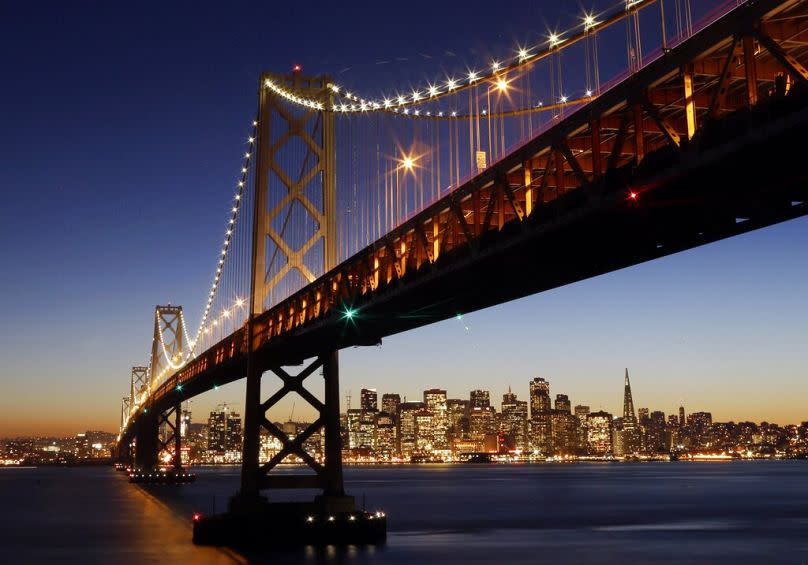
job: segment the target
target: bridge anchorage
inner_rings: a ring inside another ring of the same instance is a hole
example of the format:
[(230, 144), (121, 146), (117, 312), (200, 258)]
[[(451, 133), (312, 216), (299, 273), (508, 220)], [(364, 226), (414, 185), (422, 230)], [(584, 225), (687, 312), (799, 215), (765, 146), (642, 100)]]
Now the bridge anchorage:
[[(321, 77), (261, 75), (258, 112), (199, 330), (189, 339), (179, 307), (158, 307), (149, 368), (133, 369), (129, 400), (123, 404), (119, 452), (146, 470), (162, 463), (178, 466), (177, 414), (182, 401), (246, 377), (245, 416), (241, 485), (224, 515), (194, 517), (194, 540), (199, 543), (264, 543), (267, 538), (299, 543), (376, 541), (385, 538), (386, 517), (357, 510), (343, 484), (339, 421), (338, 350), (377, 343), (384, 337), (808, 214), (803, 147), (808, 131), (808, 0), (761, 0), (725, 3), (702, 24), (663, 40), (662, 50), (640, 56), (639, 16), (665, 12), (661, 1), (633, 0), (616, 13), (587, 18), (579, 32), (553, 36), (547, 45), (521, 51), (513, 62), (392, 99), (362, 98)], [(637, 40), (629, 49), (629, 72), (608, 84), (589, 72), (580, 98), (536, 105), (535, 93), (545, 81), (558, 97), (561, 50), (586, 46), (588, 68), (597, 70), (596, 35), (623, 21)], [(267, 412), (290, 394), (300, 396), (318, 414), (313, 424), (291, 436)], [(304, 503), (277, 503), (279, 489), (312, 489), (318, 493)], [(307, 474), (287, 474), (281, 462), (304, 464)], [(281, 387), (272, 394), (265, 374), (272, 374)], [(548, 62), (554, 81), (537, 75)], [(311, 392), (314, 383), (322, 384), (321, 397)]]

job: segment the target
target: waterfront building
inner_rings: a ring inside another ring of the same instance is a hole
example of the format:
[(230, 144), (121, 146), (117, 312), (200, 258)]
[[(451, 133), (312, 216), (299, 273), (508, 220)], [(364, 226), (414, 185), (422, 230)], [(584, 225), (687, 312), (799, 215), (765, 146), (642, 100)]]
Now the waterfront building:
[(424, 403), (427, 409), (432, 415), (431, 430), (432, 436), (430, 442), (433, 450), (447, 450), (449, 446), (447, 437), (448, 427), (447, 396), (446, 390), (438, 389), (430, 389), (423, 392)]
[(386, 412), (379, 412), (376, 416), (374, 431), (375, 433), (374, 440), (374, 444), (377, 457), (384, 460), (389, 460), (398, 453), (398, 442), (396, 421), (394, 416)]
[(587, 454), (587, 417), (590, 412), (590, 407), (586, 405), (576, 405), (574, 409), (574, 414), (576, 418), (576, 426), (577, 452), (580, 454)]
[(351, 449), (357, 449), (361, 446), (360, 437), (360, 431), (362, 415), (363, 411), (360, 409), (349, 409), (347, 412), (348, 446)]
[(469, 438), (474, 441), (484, 443), (486, 434), (496, 433), (496, 427), (493, 410), (489, 407), (485, 408), (477, 406), (473, 406), (470, 411), (469, 416)]
[(417, 445), (417, 432), (416, 415), (426, 408), (422, 402), (401, 402), (399, 409), (398, 434), (400, 447), (400, 453), (403, 458), (408, 458), (416, 451)]
[(543, 378), (537, 377), (530, 382), (530, 446), (532, 450), (541, 452), (542, 454), (549, 455), (552, 451), (552, 415), (549, 382)]
[[(626, 367), (624, 381), (624, 395), (622, 424), (622, 428), (619, 432), (622, 436), (620, 441), (621, 447), (621, 455), (638, 453), (640, 450), (640, 432), (638, 422), (635, 414), (630, 382), (627, 368)], [(617, 448), (615, 448), (615, 454), (617, 455)]]
[(207, 447), (208, 453), (215, 461), (224, 462), (233, 462), (240, 459), (241, 455), (242, 432), (241, 419), (239, 414), (230, 410), (226, 403), (218, 406), (209, 414), (208, 425), (208, 436)]
[(552, 453), (555, 455), (570, 455), (575, 453), (577, 449), (576, 424), (576, 418), (571, 412), (571, 404), (567, 395), (561, 394), (556, 394), (555, 408), (551, 413), (551, 425)]
[(358, 442), (360, 448), (367, 449), (375, 449), (375, 444), (374, 438), (375, 436), (375, 426), (377, 410), (361, 410), (359, 421)]
[(419, 454), (429, 454), (434, 448), (433, 440), (434, 442), (435, 419), (434, 414), (425, 407), (414, 414), (416, 437), (415, 452)]
[(454, 445), (455, 441), (467, 440), (469, 436), (469, 411), (470, 401), (463, 399), (447, 399), (447, 426), (448, 424), (447, 434), (450, 445)]
[(604, 411), (590, 412), (587, 417), (587, 443), (589, 454), (602, 456), (612, 453), (612, 435), (613, 421), (612, 414)]
[(506, 442), (510, 448), (525, 451), (529, 449), (527, 437), (528, 405), (527, 401), (518, 401), (516, 394), (512, 393), (509, 386), (508, 393), (504, 394), (501, 406), (501, 411), (500, 430), (506, 437)]

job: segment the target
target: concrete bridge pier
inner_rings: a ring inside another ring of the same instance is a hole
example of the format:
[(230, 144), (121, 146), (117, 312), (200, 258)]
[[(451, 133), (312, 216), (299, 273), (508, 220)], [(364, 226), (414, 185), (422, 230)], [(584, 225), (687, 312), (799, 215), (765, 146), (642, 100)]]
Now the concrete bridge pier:
[(135, 423), (136, 428), (135, 433), (135, 467), (142, 470), (150, 470), (155, 468), (158, 462), (159, 442), (159, 427), (157, 414), (151, 410), (146, 409), (139, 419)]

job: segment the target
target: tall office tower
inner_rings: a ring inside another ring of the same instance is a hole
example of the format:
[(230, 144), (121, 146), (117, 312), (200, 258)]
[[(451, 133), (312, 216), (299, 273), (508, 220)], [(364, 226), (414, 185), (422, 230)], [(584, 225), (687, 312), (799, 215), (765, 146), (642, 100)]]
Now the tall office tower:
[(223, 454), (226, 450), (226, 416), (224, 407), (218, 407), (209, 414), (208, 425), (207, 450), (217, 454)]
[(374, 449), (375, 445), (374, 439), (375, 435), (375, 423), (378, 412), (377, 410), (361, 410), (359, 425), (358, 442), (360, 447)]
[(414, 414), (416, 441), (416, 453), (429, 454), (436, 448), (433, 443), (434, 433), (434, 414), (429, 410), (425, 408)]
[(235, 452), (240, 451), (242, 438), (241, 427), (241, 420), (239, 414), (231, 411), (225, 403), (217, 406), (209, 415), (208, 424), (208, 434), (207, 449), (215, 454), (222, 455), (228, 452)]
[(396, 418), (398, 417), (399, 407), (401, 403), (401, 398), (399, 394), (391, 393), (387, 393), (382, 396), (382, 411), (387, 413)]
[(645, 424), (646, 422), (649, 418), (649, 409), (647, 408), (639, 408), (637, 414), (638, 420), (640, 424)]
[(664, 412), (658, 411), (652, 411), (647, 419), (645, 427), (645, 451), (652, 454), (657, 453), (667, 452), (665, 435), (666, 429), (665, 416)]
[(687, 433), (692, 445), (701, 446), (707, 446), (712, 424), (712, 415), (708, 412), (692, 412), (687, 419)]
[(604, 411), (590, 412), (587, 417), (587, 443), (589, 453), (593, 455), (606, 455), (612, 451), (612, 415)]
[(417, 441), (416, 415), (426, 408), (422, 402), (401, 402), (399, 409), (398, 433), (401, 457), (408, 458), (416, 451)]
[(576, 418), (569, 410), (564, 410), (554, 409), (551, 414), (551, 425), (552, 453), (555, 455), (571, 455), (576, 453), (578, 445)]
[(480, 408), (486, 409), (490, 407), (490, 395), (489, 391), (485, 390), (472, 390), (470, 393), (470, 409)]
[(349, 409), (347, 412), (348, 446), (351, 449), (357, 449), (361, 445), (360, 440), (361, 420), (363, 411), (359, 409)]
[(504, 394), (501, 407), (501, 415), (500, 428), (510, 443), (509, 447), (521, 450), (527, 450), (529, 447), (527, 439), (527, 428), (528, 412), (527, 401), (518, 401), (516, 394), (512, 393), (509, 386), (509, 392)]
[(490, 408), (472, 407), (469, 414), (469, 436), (471, 440), (482, 443), (485, 441), (485, 436), (491, 433), (494, 426), (494, 413)]
[(379, 412), (376, 416), (374, 431), (374, 444), (377, 455), (383, 459), (388, 460), (397, 454), (398, 448), (396, 422), (394, 416), (386, 412)]
[(368, 389), (365, 388), (361, 389), (360, 408), (365, 411), (377, 412), (378, 408), (378, 398), (376, 389)]
[(587, 454), (587, 433), (588, 429), (587, 424), (587, 417), (590, 412), (590, 407), (585, 405), (576, 405), (574, 409), (574, 414), (576, 418), (576, 429), (577, 451), (580, 454)]
[(543, 454), (548, 455), (552, 453), (552, 415), (549, 382), (543, 378), (537, 377), (530, 382), (530, 447), (534, 450), (538, 450)]
[(470, 401), (462, 399), (447, 399), (447, 406), (448, 432), (451, 441), (468, 439), (469, 427), (469, 422), (468, 417)]
[(679, 406), (679, 425), (681, 428), (685, 427), (686, 422), (685, 419), (685, 410), (683, 406)]
[(571, 404), (569, 399), (567, 395), (563, 394), (557, 394), (555, 401), (555, 410), (568, 413), (571, 413)]
[(536, 413), (549, 412), (551, 409), (551, 402), (549, 388), (549, 382), (543, 378), (537, 377), (530, 382), (530, 416), (532, 419)]
[(633, 454), (640, 451), (640, 432), (635, 413), (628, 371), (626, 367), (624, 382), (624, 401), (621, 436), (622, 434), (622, 454)]
[(449, 446), (447, 436), (448, 428), (447, 397), (446, 390), (438, 389), (430, 389), (423, 392), (424, 403), (427, 409), (432, 415), (431, 429), (432, 433), (431, 444), (433, 450), (446, 450)]
[(226, 451), (240, 453), (242, 448), (242, 423), (240, 415), (237, 412), (229, 411), (226, 418)]

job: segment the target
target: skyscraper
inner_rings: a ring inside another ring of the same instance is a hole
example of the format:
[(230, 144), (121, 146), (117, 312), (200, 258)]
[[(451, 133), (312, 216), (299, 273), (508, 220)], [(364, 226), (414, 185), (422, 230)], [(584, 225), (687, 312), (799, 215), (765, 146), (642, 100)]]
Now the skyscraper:
[(393, 393), (387, 393), (382, 396), (382, 411), (387, 413), (396, 418), (398, 417), (399, 407), (401, 403), (401, 398), (399, 394)]
[(510, 447), (515, 449), (528, 450), (527, 433), (527, 422), (528, 412), (527, 401), (518, 401), (516, 394), (512, 393), (509, 386), (509, 392), (504, 394), (501, 406), (501, 429), (511, 443)]
[(612, 415), (604, 411), (599, 411), (588, 414), (587, 421), (588, 435), (587, 440), (589, 453), (593, 455), (606, 455), (612, 451)]
[(571, 412), (571, 404), (567, 395), (561, 394), (556, 394), (555, 408), (551, 414), (551, 426), (552, 450), (554, 455), (569, 455), (575, 453), (577, 448), (576, 425), (576, 418)]
[(532, 448), (548, 455), (552, 452), (552, 415), (550, 394), (548, 381), (540, 377), (536, 377), (530, 383), (530, 443)]
[(489, 391), (485, 390), (472, 390), (470, 393), (470, 409), (476, 408), (487, 409), (490, 407), (490, 395)]
[(376, 412), (378, 409), (378, 397), (376, 389), (370, 389), (362, 388), (361, 391), (360, 404), (360, 408), (364, 411)]
[(423, 392), (424, 402), (428, 411), (432, 414), (431, 431), (432, 435), (431, 442), (432, 449), (437, 449), (439, 450), (448, 449), (447, 435), (448, 427), (447, 400), (447, 395), (446, 390), (438, 389), (430, 389)]
[(622, 448), (623, 454), (631, 454), (639, 452), (640, 446), (639, 428), (635, 413), (628, 371), (626, 367), (625, 371), (624, 388), (624, 400), (622, 424), (622, 429), (620, 432), (622, 435)]
[(207, 449), (214, 454), (219, 455), (224, 455), (228, 452), (239, 452), (241, 449), (241, 442), (242, 438), (241, 429), (241, 420), (239, 414), (231, 411), (227, 405), (223, 404), (218, 406), (210, 413), (208, 421), (208, 428)]

